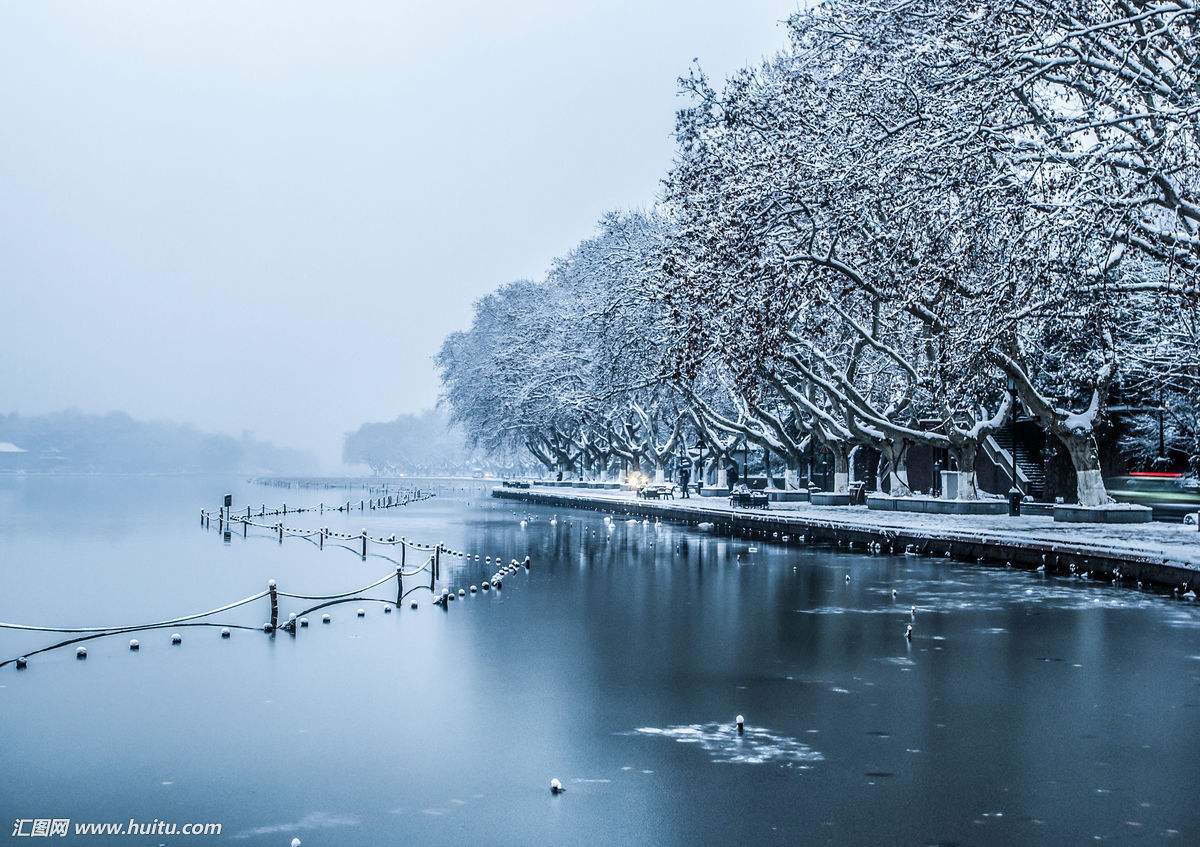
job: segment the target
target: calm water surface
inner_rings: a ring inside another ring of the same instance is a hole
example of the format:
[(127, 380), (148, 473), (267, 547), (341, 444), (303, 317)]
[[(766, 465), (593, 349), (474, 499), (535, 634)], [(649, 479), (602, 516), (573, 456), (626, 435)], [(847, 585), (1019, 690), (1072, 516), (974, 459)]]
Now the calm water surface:
[[(126, 636), (91, 641), (86, 662), (69, 648), (33, 657), (27, 671), (0, 670), (0, 837), (8, 838), (11, 819), (221, 821), (221, 839), (145, 838), (121, 843), (286, 845), (296, 835), (308, 845), (453, 844), (967, 844), (1200, 843), (1194, 805), (1200, 783), (1200, 611), (1189, 604), (1108, 587), (911, 557), (871, 556), (713, 536), (673, 525), (605, 520), (599, 513), (521, 507), (456, 484), (431, 501), (389, 511), (297, 516), (290, 524), (398, 535), (535, 564), (494, 592), (385, 615), (381, 604), (356, 602), (329, 610), (335, 620), (288, 637), (238, 630), (225, 642), (211, 629), (182, 629), (184, 644), (172, 648), (168, 629), (137, 634), (143, 649), (130, 654)], [(203, 610), (261, 590), (271, 577), (285, 590), (316, 595), (354, 588), (395, 569), (390, 561), (256, 533), (227, 542), (199, 527), (198, 512), (232, 490), (236, 504), (334, 502), (345, 493), (276, 489), (216, 478), (0, 478), (0, 620), (51, 625), (127, 624)], [(494, 568), (450, 558), (444, 572), (453, 588), (482, 582)], [(0, 660), (55, 640), (0, 631)], [(265, 599), (220, 620), (256, 626), (269, 617)], [(913, 605), (918, 606), (912, 642), (902, 636)], [(553, 776), (568, 788), (556, 798), (546, 788)], [(748, 719), (744, 737), (731, 728), (738, 712)]]

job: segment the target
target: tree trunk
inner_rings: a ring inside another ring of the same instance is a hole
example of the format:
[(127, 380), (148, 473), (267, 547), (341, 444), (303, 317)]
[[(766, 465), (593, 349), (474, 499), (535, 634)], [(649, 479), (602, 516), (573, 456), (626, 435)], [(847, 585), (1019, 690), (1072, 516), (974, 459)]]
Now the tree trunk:
[(801, 470), (799, 466), (790, 464), (785, 468), (784, 483), (785, 490), (795, 490), (799, 488), (799, 483)]
[(656, 461), (655, 468), (655, 483), (665, 483), (665, 468), (661, 461)]
[(902, 439), (889, 439), (881, 445), (881, 451), (887, 463), (887, 471), (889, 494), (894, 497), (905, 497), (911, 495), (907, 470), (907, 443)]
[(1092, 430), (1082, 434), (1077, 431), (1056, 430), (1055, 434), (1063, 444), (1069, 455), (1077, 477), (1077, 499), (1079, 504), (1085, 506), (1101, 506), (1115, 502), (1108, 494), (1103, 481), (1099, 460), (1098, 447)]
[(844, 444), (828, 445), (833, 456), (834, 472), (834, 486), (833, 493), (845, 493), (849, 491), (849, 452)]
[(764, 447), (762, 453), (763, 472), (767, 482), (767, 489), (777, 489), (778, 487), (775, 477), (772, 472), (771, 461), (771, 454), (770, 450)]
[(952, 449), (957, 467), (958, 480), (957, 499), (962, 500), (973, 500), (980, 499), (977, 475), (975, 466), (977, 451), (977, 445), (973, 440), (962, 444), (954, 445)]
[(722, 489), (727, 488), (728, 486), (727, 468), (722, 461), (717, 468), (716, 483), (716, 487)]

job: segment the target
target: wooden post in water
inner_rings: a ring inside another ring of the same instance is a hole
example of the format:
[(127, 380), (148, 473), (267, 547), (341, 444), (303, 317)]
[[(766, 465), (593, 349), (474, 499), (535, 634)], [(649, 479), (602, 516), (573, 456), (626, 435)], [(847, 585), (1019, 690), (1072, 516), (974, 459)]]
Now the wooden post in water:
[(397, 593), (396, 604), (399, 609), (403, 598), (403, 578), (401, 566), (396, 568), (397, 586)]
[(362, 558), (365, 562), (367, 555), (367, 535), (366, 530), (364, 527), (361, 534), (362, 536)]
[(278, 533), (278, 540), (281, 545), (283, 538), (283, 523), (279, 522), (277, 525)]
[(405, 557), (406, 545), (404, 537), (401, 537), (400, 553), (401, 559), (401, 566), (405, 565)]
[(287, 507), (286, 503), (282, 503), (282, 513), (285, 517), (287, 513)]
[(278, 596), (276, 582), (274, 579), (268, 581), (268, 588), (270, 593), (271, 613), (271, 617), (270, 622), (272, 631), (277, 628), (278, 616)]
[(440, 580), (440, 566), (442, 545), (440, 543), (435, 547), (434, 560), (434, 566), (437, 578)]
[(322, 527), (319, 533), (319, 549), (323, 549), (324, 539), (327, 532), (327, 528)]

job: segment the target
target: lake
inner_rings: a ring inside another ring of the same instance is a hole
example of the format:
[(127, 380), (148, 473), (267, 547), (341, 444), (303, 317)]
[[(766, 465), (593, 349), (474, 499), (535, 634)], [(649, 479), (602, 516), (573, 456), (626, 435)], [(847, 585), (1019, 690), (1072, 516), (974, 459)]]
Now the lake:
[[(1129, 589), (917, 557), (872, 555), (706, 534), (698, 529), (492, 501), (478, 482), (441, 482), (437, 498), (386, 511), (289, 515), (288, 525), (406, 537), (504, 560), (531, 556), (532, 568), (506, 578), (502, 591), (478, 592), (439, 608), (417, 591), (418, 609), (357, 601), (324, 609), (296, 636), (235, 629), (227, 641), (213, 628), (160, 629), (87, 641), (87, 661), (76, 660), (74, 646), (33, 656), (27, 669), (0, 668), (0, 811), (10, 820), (221, 822), (220, 838), (146, 837), (119, 843), (287, 845), (294, 836), (306, 844), (1026, 844), (1199, 842), (1194, 804), (1200, 782), (1195, 736), (1200, 714), (1200, 614), (1195, 605)], [(271, 578), (287, 593), (330, 594), (364, 585), (394, 570), (392, 561), (259, 531), (229, 539), (200, 526), (199, 513), (232, 492), (236, 508), (357, 501), (365, 492), (284, 489), (213, 477), (0, 477), (0, 621), (54, 626), (125, 625), (210, 609), (263, 590)], [(442, 571), (448, 588), (479, 586), (496, 568), (482, 561), (445, 558)], [(0, 662), (67, 637), (0, 630)], [(215, 620), (257, 627), (270, 615), (265, 598)], [(394, 581), (369, 593), (394, 600)], [(304, 606), (284, 597), (281, 617)], [(556, 797), (547, 788), (553, 777), (567, 789)]]

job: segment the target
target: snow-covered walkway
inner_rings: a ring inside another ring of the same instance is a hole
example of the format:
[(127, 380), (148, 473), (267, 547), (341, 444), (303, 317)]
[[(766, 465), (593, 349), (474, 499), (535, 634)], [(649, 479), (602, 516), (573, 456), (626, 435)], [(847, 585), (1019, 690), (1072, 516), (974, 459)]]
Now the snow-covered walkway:
[(630, 492), (546, 486), (531, 489), (495, 488), (494, 496), (582, 508), (631, 509), (643, 514), (660, 514), (668, 518), (756, 523), (764, 519), (796, 525), (797, 529), (813, 528), (862, 531), (891, 537), (1012, 548), (1077, 557), (1096, 557), (1182, 569), (1200, 574), (1200, 531), (1182, 524), (1152, 523), (1122, 525), (1057, 523), (1049, 516), (941, 515), (870, 510), (863, 506), (815, 506), (801, 502), (771, 502), (769, 510), (733, 509), (725, 498), (711, 497), (644, 502)]

